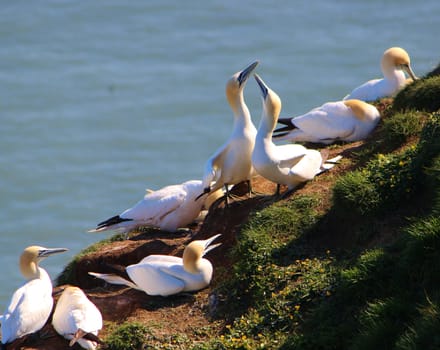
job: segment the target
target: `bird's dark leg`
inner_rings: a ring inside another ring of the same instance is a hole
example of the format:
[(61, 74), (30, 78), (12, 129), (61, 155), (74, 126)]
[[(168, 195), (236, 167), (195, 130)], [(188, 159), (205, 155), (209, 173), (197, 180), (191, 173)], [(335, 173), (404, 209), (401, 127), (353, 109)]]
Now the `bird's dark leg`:
[(228, 184), (223, 185), (225, 186), (225, 193), (226, 191), (225, 200), (225, 207), (228, 208), (229, 206), (229, 198), (230, 194), (229, 191)]
[(248, 189), (248, 196), (250, 199), (253, 193), (252, 187), (251, 180), (247, 180), (246, 183), (247, 181)]

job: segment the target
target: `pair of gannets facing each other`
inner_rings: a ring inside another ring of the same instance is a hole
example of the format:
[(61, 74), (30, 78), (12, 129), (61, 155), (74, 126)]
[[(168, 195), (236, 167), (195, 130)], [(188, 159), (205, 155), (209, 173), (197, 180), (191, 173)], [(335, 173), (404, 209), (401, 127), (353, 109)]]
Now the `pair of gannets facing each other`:
[(287, 185), (290, 190), (302, 183), (312, 179), (318, 174), (333, 167), (336, 162), (343, 157), (339, 156), (327, 161), (317, 150), (308, 149), (301, 145), (297, 144), (275, 145), (272, 140), (272, 136), (281, 108), (281, 101), (278, 95), (268, 87), (258, 75), (254, 74), (256, 80), (260, 88), (263, 101), (263, 113), (257, 134), (255, 146), (252, 157), (253, 166), (260, 175), (278, 185)]
[(242, 182), (247, 181), (249, 188), (249, 193), (251, 193), (251, 178), (253, 173), (252, 166), (251, 157), (255, 142), (255, 138), (257, 131), (253, 124), (249, 110), (245, 102), (243, 93), (247, 80), (260, 62), (256, 61), (251, 64), (243, 70), (236, 73), (229, 79), (226, 85), (226, 94), (227, 100), (233, 112), (234, 120), (232, 133), (228, 139), (206, 162), (203, 176), (204, 190), (201, 196), (224, 187), (226, 194), (225, 200), (227, 205), (229, 194), (228, 185), (234, 185)]
[(77, 341), (82, 348), (90, 350), (94, 350), (100, 341), (98, 337), (98, 331), (102, 328), (103, 322), (101, 313), (97, 307), (91, 302), (80, 288), (72, 286), (68, 286), (64, 290), (59, 298), (53, 315), (52, 324), (57, 333), (70, 341), (68, 346), (73, 346)]
[[(373, 101), (385, 97), (392, 97), (402, 88), (408, 83), (418, 79), (411, 68), (409, 55), (405, 50), (399, 47), (393, 47), (386, 50), (383, 55), (381, 61), (381, 68), (384, 78), (371, 80), (354, 89), (351, 93), (344, 97), (344, 100), (355, 99), (359, 99), (365, 101)], [(410, 80), (406, 78), (404, 71), (410, 76)]]
[(380, 120), (380, 113), (375, 106), (360, 100), (354, 99), (334, 102), (329, 102), (300, 116), (292, 118), (280, 118), (277, 122), (287, 126), (278, 129), (274, 131), (273, 138), (278, 141), (307, 142), (330, 144), (337, 141), (345, 141), (349, 142), (363, 140), (374, 130)]
[(135, 228), (143, 226), (156, 227), (169, 232), (175, 232), (193, 222), (199, 215), (203, 207), (209, 208), (213, 201), (224, 195), (222, 190), (214, 191), (205, 198), (197, 198), (199, 194), (203, 191), (204, 185), (201, 180), (190, 180), (181, 184), (168, 186), (156, 191), (150, 191), (136, 204), (119, 215), (114, 216), (98, 224), (97, 227), (89, 232), (99, 232), (108, 230), (112, 230), (126, 234)]
[(206, 240), (194, 240), (185, 247), (182, 258), (173, 256), (163, 255), (150, 255), (142, 259), (139, 263), (127, 266), (126, 271), (131, 280), (130, 281), (116, 275), (91, 272), (89, 274), (112, 284), (125, 285), (144, 292), (149, 295), (158, 296), (168, 296), (183, 292), (190, 292), (200, 290), (208, 286), (212, 278), (213, 268), (211, 262), (202, 257), (207, 253), (222, 243), (214, 244), (211, 243), (221, 235), (217, 234)]
[(28, 281), (14, 292), (9, 305), (0, 319), (1, 323), (2, 344), (6, 344), (24, 336), (39, 331), (45, 324), (49, 317), (53, 307), (52, 288), (51, 280), (48, 274), (43, 268), (39, 267), (39, 262), (43, 259), (52, 255), (68, 251), (64, 248), (47, 248), (39, 246), (30, 246), (23, 251), (20, 257), (19, 264), (21, 273)]

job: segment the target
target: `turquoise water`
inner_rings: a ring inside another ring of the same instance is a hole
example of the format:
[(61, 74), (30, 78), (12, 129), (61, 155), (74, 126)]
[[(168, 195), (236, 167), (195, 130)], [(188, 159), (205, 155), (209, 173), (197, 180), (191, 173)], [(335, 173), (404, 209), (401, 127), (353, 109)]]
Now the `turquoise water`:
[[(18, 256), (24, 247), (31, 244), (70, 248), (69, 252), (49, 259), (42, 264), (54, 278), (77, 252), (108, 235), (86, 233), (98, 222), (122, 211), (138, 201), (146, 188), (156, 189), (163, 186), (201, 178), (205, 161), (229, 135), (232, 124), (232, 115), (224, 96), (225, 81), (234, 73), (256, 59), (261, 60), (257, 72), (283, 98), (283, 116), (300, 114), (327, 101), (340, 99), (362, 82), (380, 75), (379, 63), (382, 52), (390, 46), (402, 46), (410, 53), (415, 74), (423, 75), (439, 63), (438, 19), (440, 15), (440, 3), (436, 0), (419, 3), (412, 1), (321, 1), (298, 3), (290, 1), (160, 1), (34, 1), (3, 1), (0, 7), (0, 255), (0, 311), (6, 306), (11, 294), (22, 281), (17, 265)], [(245, 94), (255, 125), (260, 121), (261, 101), (255, 82), (250, 79)]]

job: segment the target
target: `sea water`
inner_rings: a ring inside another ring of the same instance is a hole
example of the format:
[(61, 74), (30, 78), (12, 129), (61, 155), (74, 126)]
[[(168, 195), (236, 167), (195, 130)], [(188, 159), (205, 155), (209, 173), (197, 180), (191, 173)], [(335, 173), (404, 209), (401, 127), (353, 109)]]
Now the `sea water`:
[[(282, 117), (299, 115), (328, 101), (339, 100), (364, 81), (381, 75), (379, 64), (383, 51), (392, 46), (401, 46), (411, 54), (413, 70), (419, 75), (425, 74), (439, 63), (439, 33), (440, 4), (437, 0), (415, 1), (275, 1), (178, 1), (174, 0), (88, 1), (47, 0), (37, 1), (2, 1), (0, 12), (0, 310), (6, 306), (12, 293), (23, 281), (18, 269), (18, 257), (24, 247), (35, 244), (50, 247), (67, 247), (69, 252), (46, 259), (42, 264), (54, 279), (75, 255), (87, 246), (108, 236), (106, 233), (92, 234), (86, 232), (99, 222), (121, 212), (142, 198), (146, 188), (153, 189), (202, 177), (204, 162), (228, 137), (232, 127), (232, 113), (225, 99), (224, 88), (229, 77), (255, 60), (261, 60), (257, 72), (283, 101)], [(252, 77), (246, 86), (245, 95), (254, 122), (257, 126), (262, 112), (259, 91)]]

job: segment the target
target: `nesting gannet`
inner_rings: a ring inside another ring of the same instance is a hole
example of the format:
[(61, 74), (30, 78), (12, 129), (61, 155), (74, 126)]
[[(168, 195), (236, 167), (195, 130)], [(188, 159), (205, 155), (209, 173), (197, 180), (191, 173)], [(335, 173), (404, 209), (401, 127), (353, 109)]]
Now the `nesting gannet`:
[(278, 118), (281, 108), (281, 101), (278, 95), (268, 87), (258, 75), (254, 74), (256, 80), (261, 90), (263, 102), (263, 113), (257, 134), (255, 146), (252, 157), (253, 166), (260, 175), (278, 185), (287, 185), (289, 189), (293, 189), (299, 184), (312, 179), (318, 174), (325, 170), (329, 170), (340, 157), (335, 158), (327, 161), (322, 157), (321, 153), (316, 150), (308, 149), (301, 145), (297, 144), (275, 145), (272, 140), (272, 134)]
[(203, 179), (204, 191), (202, 194), (214, 191), (225, 186), (227, 205), (229, 196), (228, 185), (233, 185), (247, 180), (249, 187), (249, 192), (251, 192), (251, 188), (252, 166), (251, 157), (255, 142), (256, 129), (252, 122), (250, 113), (244, 99), (243, 91), (249, 77), (260, 62), (256, 61), (241, 71), (234, 74), (228, 81), (226, 85), (226, 97), (234, 115), (234, 120), (232, 133), (229, 138), (206, 162)]
[(56, 305), (52, 320), (52, 324), (57, 333), (70, 341), (69, 345), (72, 346), (76, 342), (85, 349), (94, 350), (100, 340), (97, 338), (98, 332), (102, 327), (102, 316), (98, 308), (91, 302), (80, 288), (72, 286), (67, 286), (61, 295)]
[(287, 140), (293, 142), (310, 142), (328, 144), (338, 141), (356, 141), (364, 139), (371, 133), (378, 123), (380, 119), (380, 114), (376, 107), (361, 100), (352, 99), (348, 100), (333, 102), (329, 102), (300, 116), (292, 118), (280, 118), (277, 122), (287, 126), (275, 130), (273, 137), (277, 140)]
[(197, 291), (208, 286), (212, 278), (213, 268), (209, 260), (203, 258), (204, 255), (221, 244), (212, 244), (213, 241), (221, 235), (217, 234), (206, 240), (194, 240), (185, 247), (182, 258), (173, 256), (161, 255), (150, 255), (141, 260), (139, 263), (127, 266), (126, 271), (131, 280), (131, 282), (121, 277), (111, 274), (105, 274), (89, 272), (89, 274), (104, 280), (109, 283), (115, 284), (126, 285), (130, 287), (144, 292), (149, 295), (156, 295), (167, 296), (183, 292)]
[[(410, 81), (417, 79), (410, 65), (410, 58), (407, 52), (403, 49), (399, 47), (393, 47), (386, 50), (383, 55), (381, 62), (381, 68), (384, 78), (371, 80), (354, 89), (351, 93), (344, 97), (344, 100), (353, 99), (359, 99), (365, 101), (373, 101), (380, 98), (387, 97), (392, 97)], [(403, 71), (407, 72), (412, 80), (407, 79)]]
[(215, 191), (205, 198), (196, 198), (203, 190), (204, 186), (200, 180), (191, 180), (180, 184), (167, 186), (159, 190), (155, 191), (148, 190), (144, 198), (132, 207), (120, 214), (110, 218), (98, 224), (96, 228), (88, 232), (99, 232), (107, 230), (114, 230), (121, 233), (126, 233), (138, 227), (145, 226), (156, 227), (170, 232), (174, 232), (186, 226), (195, 220), (201, 212), (203, 205), (211, 202), (211, 197), (218, 198), (218, 191)]
[(36, 332), (44, 326), (51, 313), (53, 304), (51, 279), (48, 274), (43, 268), (39, 267), (39, 262), (43, 259), (51, 255), (68, 251), (64, 248), (46, 248), (38, 246), (30, 246), (25, 249), (21, 255), (19, 262), (21, 273), (28, 281), (14, 292), (9, 305), (0, 319), (1, 321), (2, 344), (6, 344), (25, 335)]

